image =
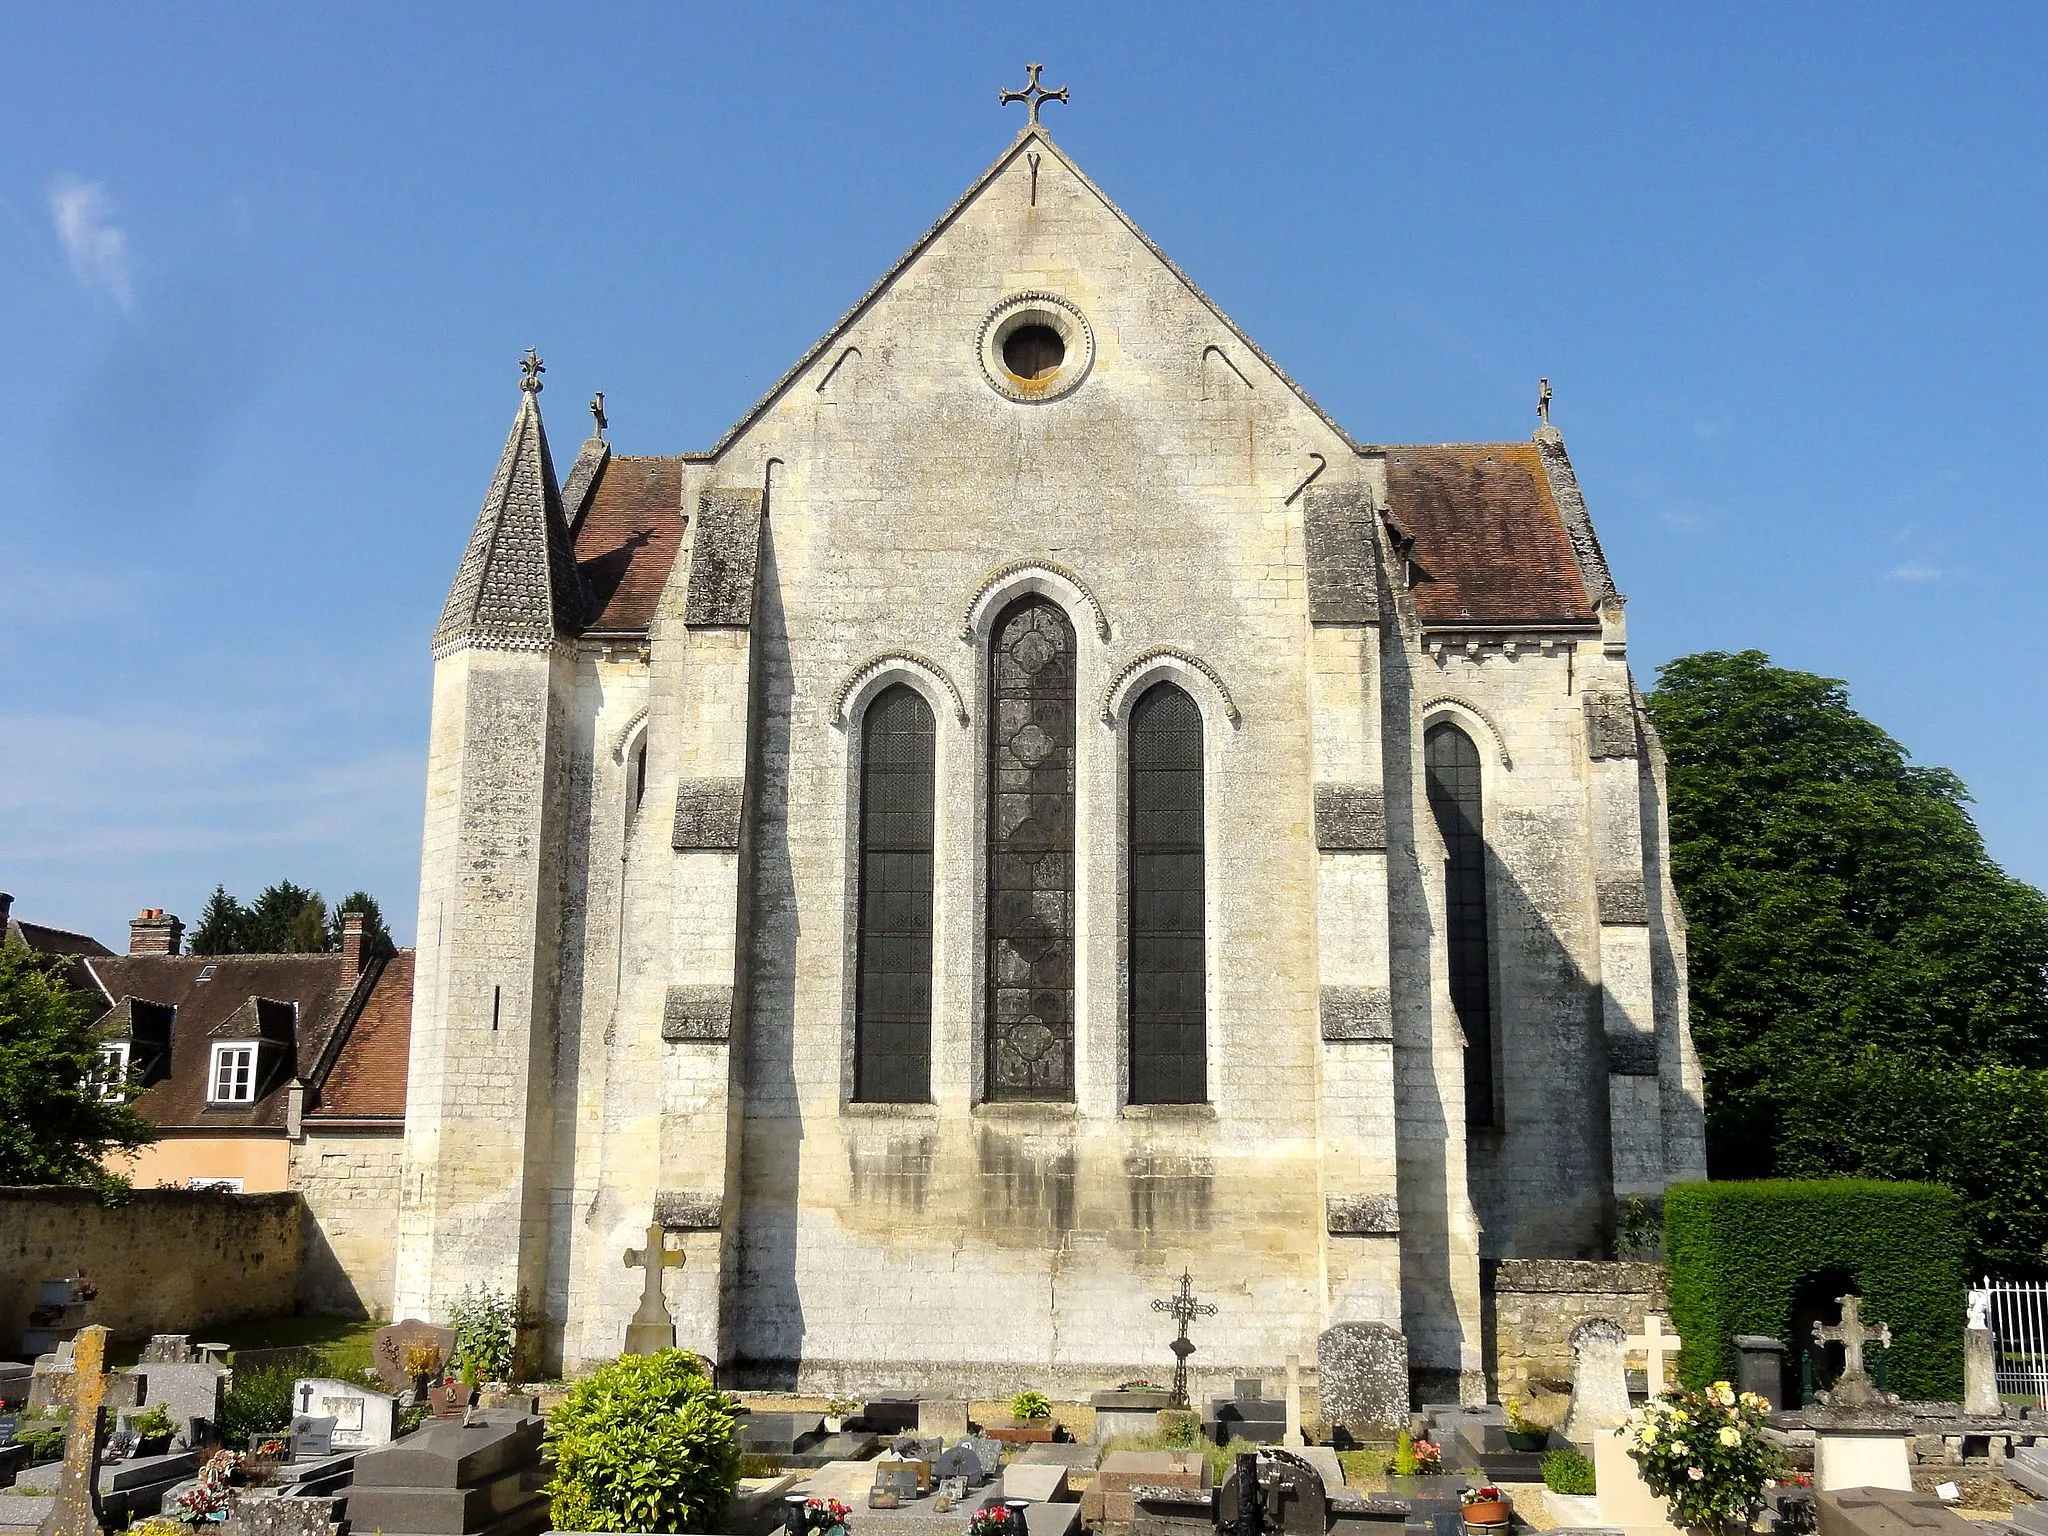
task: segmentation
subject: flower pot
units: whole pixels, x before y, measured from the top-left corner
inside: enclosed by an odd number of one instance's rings
[[[987,1431],[988,1436],[1002,1443],[1019,1444],[1050,1443],[1055,1439],[1055,1429],[1052,1419],[1014,1421],[1009,1424],[992,1426]]]
[[[826,1415],[823,1420],[826,1431],[830,1434],[838,1434],[843,1431],[844,1423],[843,1417],[836,1415]]]
[[[1504,1497],[1499,1499],[1487,1499],[1475,1500],[1462,1505],[1462,1516],[1467,1528],[1506,1528],[1511,1518],[1511,1502]]]
[[[1516,1452],[1527,1453],[1540,1452],[1546,1448],[1549,1438],[1548,1429],[1520,1430],[1511,1428],[1506,1431],[1506,1438],[1511,1448]]]
[[[158,1456],[168,1453],[173,1435],[172,1431],[160,1434],[139,1436],[134,1455],[138,1457]]]

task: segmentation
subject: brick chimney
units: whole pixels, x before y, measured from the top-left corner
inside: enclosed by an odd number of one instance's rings
[[[11,916],[11,906],[13,898],[10,893],[0,892],[0,934],[4,934],[6,926]]]
[[[350,909],[342,914],[341,954],[344,962],[344,975],[352,979],[361,976],[367,957],[365,935],[366,914]]]
[[[130,922],[129,955],[179,955],[183,929],[182,920],[158,907],[144,910]]]

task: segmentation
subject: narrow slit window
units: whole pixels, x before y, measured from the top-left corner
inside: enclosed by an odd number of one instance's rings
[[[1163,681],[1147,691],[1132,710],[1128,750],[1130,1097],[1132,1103],[1199,1103],[1207,1100],[1203,729],[1199,709],[1184,690]]]
[[[1020,599],[1001,612],[992,629],[990,669],[987,902],[987,1087],[991,1099],[1066,1101],[1073,1097],[1076,642],[1072,626],[1058,604],[1036,594]]]
[[[865,713],[862,734],[854,1098],[871,1102],[922,1102],[930,1099],[936,727],[932,709],[913,687],[896,683],[877,696]]]
[[[1438,724],[1426,732],[1424,753],[1427,797],[1445,848],[1444,883],[1449,996],[1465,1039],[1466,1118],[1470,1125],[1492,1125],[1495,1121],[1495,1088],[1486,851],[1479,753],[1471,738],[1454,725]]]

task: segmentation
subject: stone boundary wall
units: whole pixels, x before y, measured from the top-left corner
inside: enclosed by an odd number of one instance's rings
[[[109,1207],[94,1190],[56,1187],[0,1187],[0,1358],[16,1357],[42,1279],[82,1275],[100,1287],[85,1320],[107,1326],[117,1339],[144,1338],[155,1332],[201,1333],[210,1327],[249,1318],[290,1314],[297,1301],[302,1248],[300,1197],[286,1192],[247,1195],[184,1189],[134,1189]]]
[[[1570,1337],[1577,1324],[1597,1315],[1611,1318],[1633,1333],[1640,1331],[1646,1313],[1668,1310],[1664,1267],[1655,1263],[1517,1259],[1501,1261],[1493,1275],[1489,1295],[1494,1346],[1492,1368],[1498,1398],[1527,1394],[1531,1378],[1569,1384],[1574,1373]]]
[[[401,1128],[371,1132],[335,1132],[308,1121],[305,1139],[291,1148],[291,1185],[305,1201],[305,1241],[300,1298],[308,1311],[319,1314],[390,1318],[395,1274],[395,1248],[404,1140]]]

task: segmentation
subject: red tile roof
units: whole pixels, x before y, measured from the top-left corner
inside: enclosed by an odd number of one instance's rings
[[[1597,624],[1597,620],[1568,534],[1534,443],[1497,444],[1389,447],[1385,449],[1391,520],[1400,536],[1412,538],[1413,602],[1425,626]]]
[[[681,457],[612,457],[604,467],[574,532],[574,553],[589,596],[584,632],[633,632],[647,630],[681,544],[686,521],[681,510]]]
[[[308,1120],[389,1118],[401,1120],[405,1114],[415,953],[401,949],[386,962],[319,1091],[318,1105],[309,1111]]]

